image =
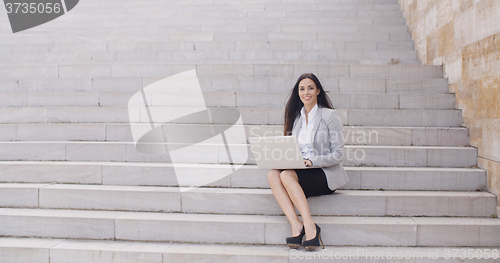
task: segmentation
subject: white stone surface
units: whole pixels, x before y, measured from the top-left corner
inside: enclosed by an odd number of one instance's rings
[[[40,208],[65,209],[115,210],[134,211],[151,211],[172,212],[181,211],[181,205],[180,192],[177,188],[126,186],[78,185],[56,184],[58,185],[40,186]]]
[[[345,93],[358,93],[356,92],[362,93],[366,92],[371,93],[386,93],[386,80],[382,79],[374,79],[352,78],[340,78],[340,92]]]
[[[408,78],[410,79],[387,79],[387,92],[390,93],[448,93],[449,90],[447,81],[443,79],[435,78],[437,79],[414,79]]]
[[[0,98],[0,107],[26,107],[26,93],[2,93],[2,95]]]
[[[46,143],[42,142],[30,143],[0,142],[0,160],[35,160],[39,161],[48,160],[65,160],[65,145],[62,143]]]
[[[37,66],[0,66],[0,78],[58,78],[58,66],[45,66],[41,67]]]
[[[38,206],[38,189],[47,185],[43,184],[0,184],[0,205],[3,207],[14,207],[37,208]]]
[[[130,263],[137,262],[158,263],[162,263],[162,254],[171,244],[165,243],[125,242],[121,241],[101,241],[91,240],[87,241],[83,240],[65,240],[50,248],[50,258],[51,262],[57,262],[61,263],[66,262],[89,262],[90,259],[94,262],[105,263],[118,263],[125,262]]]
[[[449,244],[455,246],[463,246],[463,244],[467,244],[471,246],[489,246],[496,247],[500,245],[500,240],[497,238],[500,230],[500,219],[496,218],[452,218],[430,217],[414,217],[413,219],[419,226],[418,245],[427,246],[438,246],[444,244]]]
[[[257,215],[252,216],[234,215],[196,214],[166,214],[144,213],[126,213],[116,219],[115,224],[115,235],[118,240],[163,241],[198,242],[213,242],[236,243],[264,243],[265,221],[267,216]],[[238,232],[238,235],[233,235],[234,232]]]
[[[66,143],[65,147],[66,151],[65,160],[72,161],[125,161],[127,152],[127,144],[107,143],[94,143],[90,142],[88,143]]]
[[[84,123],[91,122],[114,122],[129,123],[128,111],[127,107],[53,107],[49,108],[40,108],[40,110],[45,110],[46,117],[50,122],[55,123],[80,122]],[[32,108],[26,108],[29,109],[34,109]]]
[[[372,109],[368,110],[362,109],[348,109],[348,125],[379,126],[392,126],[415,127],[425,126],[438,127],[454,127],[462,125],[461,111],[457,110],[408,110]]]
[[[59,243],[63,241],[59,239],[48,239],[20,238],[8,238],[5,237],[0,239],[0,260],[11,263],[22,263],[26,262],[41,263],[49,263],[50,255],[50,248]]]
[[[0,123],[22,123],[43,122],[47,122],[47,109],[43,108],[17,108],[11,107],[9,108],[0,108]]]
[[[14,124],[0,124],[0,140],[3,141],[12,141],[17,139],[16,130],[17,126]]]
[[[412,129],[412,144],[415,145],[455,146],[465,146],[469,145],[469,138],[468,129],[464,128],[443,128],[421,127],[416,127]]]
[[[102,239],[114,239],[114,219],[123,212],[108,212],[100,211],[96,212],[90,211],[69,210],[29,209],[13,209],[0,214],[0,222],[3,227],[0,230],[0,234],[4,236],[42,237],[65,238]]]

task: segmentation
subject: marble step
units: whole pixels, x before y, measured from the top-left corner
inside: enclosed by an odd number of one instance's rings
[[[32,56],[41,53],[53,53],[70,54],[76,52],[137,52],[141,51],[145,52],[166,51],[214,51],[218,50],[237,51],[262,51],[266,50],[275,51],[310,51],[361,50],[365,51],[386,50],[414,50],[414,45],[412,41],[381,42],[373,41],[337,41],[329,42],[307,41],[296,41],[292,42],[286,41],[220,41],[206,42],[184,41],[155,42],[141,41],[131,42],[131,41],[126,42],[89,43],[77,44],[56,43],[52,44],[29,44],[7,45],[0,46],[0,53],[14,53],[16,57],[21,56],[21,53],[27,53]]]
[[[38,78],[98,78],[121,77],[167,77],[196,68],[197,77],[288,77],[296,79],[305,72],[313,72],[322,78],[377,78],[388,79],[411,78],[418,79],[443,78],[443,66],[421,65],[337,65],[315,64],[306,65],[302,64],[208,64],[204,63],[192,64],[163,64],[159,62],[146,64],[136,63],[137,64],[114,63],[67,65],[21,65],[0,66],[0,78],[14,79],[19,78],[33,79]]]
[[[246,165],[233,172],[230,165],[206,164],[175,164],[175,170],[173,164],[167,163],[98,162],[46,161],[0,161],[0,182],[9,183],[57,183],[111,185],[178,186],[175,171],[180,171],[184,174],[191,176],[202,173],[216,176],[222,174],[221,178],[205,185],[211,187],[255,188],[268,189],[267,169],[258,169],[256,165]],[[473,168],[439,168],[417,167],[360,167],[344,166],[350,181],[340,189],[351,190],[359,190],[363,189],[374,190],[382,189],[386,190],[435,191],[486,191],[486,174],[484,170]]]
[[[251,63],[256,64],[295,64],[299,63],[325,65],[415,65],[420,65],[419,61],[412,59],[396,59],[392,58],[382,59],[367,59],[347,60],[335,59],[337,60],[318,59],[283,59],[267,60],[261,59],[245,60],[241,59],[229,60],[216,60],[206,58],[202,60],[191,60],[187,59],[183,60],[177,58],[173,60],[151,60],[147,61],[143,60],[137,60],[136,63],[150,63],[157,64],[161,62],[166,65],[172,64],[183,65],[196,63],[199,64],[222,64],[239,66],[238,65]],[[44,54],[43,57],[39,54],[40,61],[31,61],[32,58],[19,56],[21,57],[15,58],[20,61],[8,62],[14,66],[22,65],[28,63],[41,63],[46,64],[49,66],[62,63],[66,63],[73,60],[79,60],[79,64],[87,64],[92,62],[90,57],[86,54],[79,53],[63,54]],[[311,52],[298,52],[299,53],[298,57],[303,57],[302,53],[313,58],[313,53],[319,53],[316,51]],[[115,61],[118,63],[124,63],[131,60],[124,60],[118,57]],[[205,55],[210,56],[209,52],[199,52],[195,55],[197,56]],[[179,54],[183,56],[190,56],[189,52],[180,52]],[[96,66],[100,63],[110,63],[105,61],[95,62]],[[23,58],[27,58],[30,62],[22,62]],[[5,55],[10,57],[10,54]]]
[[[282,211],[275,199],[270,189],[203,188],[196,188],[186,191],[176,187],[129,186],[97,185],[49,184],[36,184],[2,183],[0,187],[0,207],[56,209],[102,210],[117,211],[198,213],[219,214],[259,214],[282,215]],[[489,217],[496,214],[497,196],[488,192],[410,191],[381,191],[337,190],[334,194],[309,199],[309,204],[312,215],[336,216],[442,216],[465,217]]]
[[[322,13],[305,17],[305,21],[296,16],[290,16],[293,11],[282,10],[280,15],[276,16],[276,12],[259,12],[260,16],[248,17],[246,12],[226,12],[217,16],[220,11],[209,12],[205,11],[185,12],[164,12],[160,14],[155,13],[149,14],[147,19],[100,20],[89,20],[84,23],[80,20],[72,21],[58,21],[41,27],[45,30],[52,30],[63,33],[67,33],[71,29],[83,34],[104,34],[129,33],[139,26],[144,28],[143,34],[162,33],[268,33],[272,32],[323,33],[408,33],[408,27],[404,24],[373,24],[374,17],[364,16],[356,20],[356,16],[347,17],[329,14],[325,17],[323,11],[317,11]],[[357,13],[350,11],[330,11],[334,13]],[[306,10],[303,12],[316,12]],[[317,25],[311,24],[313,20]],[[203,15],[195,13],[203,13]]]
[[[434,127],[384,127],[344,126],[343,139],[346,145],[383,145],[406,146],[468,146],[469,142],[468,129],[461,127],[454,128]],[[84,123],[80,124],[66,123],[50,123],[46,124],[0,124],[0,141],[107,141],[111,142],[116,141],[133,141],[130,125],[117,123]],[[272,136],[278,136],[283,135],[283,125],[244,125],[245,137]],[[183,129],[188,130],[206,127],[204,125],[188,124],[171,124],[179,130]],[[212,126],[218,130],[228,130],[232,125],[225,125],[221,124]]]
[[[327,5],[321,4],[317,5],[310,3],[301,4],[299,2],[289,4],[285,3],[271,4],[266,4],[266,10],[280,11],[284,12],[284,16],[300,18],[305,17],[342,17],[346,18],[365,17],[403,17],[398,4],[389,6],[385,5],[381,8],[369,10],[363,9],[363,5]],[[94,6],[86,6],[83,4],[77,9],[71,10],[76,14],[101,14],[105,13],[114,14],[144,14],[170,17],[175,14],[170,5],[155,5],[155,4],[138,7],[133,6],[129,7],[118,4],[110,6],[102,6],[98,8]],[[228,11],[222,10],[210,10],[210,12],[205,12],[202,10],[193,10],[188,7],[188,13],[187,18],[199,17],[204,18],[264,18],[262,17],[249,17],[250,10],[232,10]],[[163,12],[167,12],[165,16]]]
[[[56,34],[49,38],[40,38],[38,34],[24,34],[23,35],[0,39],[0,45],[35,44],[78,44],[93,43],[114,42],[131,42],[131,36],[137,43],[137,39],[141,39],[148,42],[159,42],[172,41],[176,42],[183,41],[207,42],[218,41],[303,41],[306,39],[314,39],[320,42],[351,41],[366,41],[391,42],[412,41],[411,36],[407,33],[372,33],[368,32],[356,33],[293,33],[271,32],[221,33],[167,33],[147,34],[141,31],[142,27],[135,27],[127,32],[121,33],[110,34],[91,32],[87,32],[87,37],[83,38],[77,33],[85,34],[86,30],[68,31],[64,35]],[[188,21],[183,21],[184,24],[190,22]],[[36,32],[37,28],[31,29]]]
[[[455,109],[455,94],[400,94],[378,93],[339,93],[326,91],[334,107],[341,109],[405,109],[428,110],[450,110]],[[86,107],[99,106],[103,107],[118,106],[127,106],[130,100],[136,92],[107,92],[87,91],[85,92],[29,92],[3,93],[0,99],[0,107]],[[206,107],[226,107],[249,108],[253,107],[260,108],[283,108],[289,96],[289,92],[272,92],[266,91],[262,92],[224,91],[204,91],[203,95]],[[190,106],[186,98],[186,93],[181,91],[167,91],[150,93],[158,100],[152,99],[154,106],[174,107],[179,106]]]
[[[230,107],[208,107],[211,115],[220,117],[210,120],[201,116],[195,116],[191,119],[187,120],[171,121],[183,115],[182,112],[202,111],[202,108],[186,107],[149,107],[147,112],[144,107],[130,108],[132,116],[129,116],[129,107],[95,107],[16,107],[0,108],[0,124],[43,123],[134,123],[139,124],[150,123],[148,112],[155,116],[153,122],[158,123],[167,123],[222,124],[234,124],[235,122],[224,117]],[[458,127],[462,125],[462,117],[461,110],[417,110],[395,109],[336,109],[343,124],[351,126],[383,126],[416,127]],[[283,109],[275,108],[237,108],[244,124],[283,125]]]
[[[141,143],[138,150],[133,142],[41,142],[0,142],[0,160],[5,161],[98,161],[125,162],[171,162],[182,163],[227,164],[232,163],[238,166],[245,164],[255,164],[255,160],[248,144],[196,143]],[[475,167],[477,163],[477,149],[472,147],[443,147],[421,146],[368,146],[348,145],[344,151],[343,164],[348,166],[419,167]],[[262,158],[278,158],[281,153],[268,151]],[[229,159],[227,153],[228,149],[231,155]],[[168,147],[169,155],[165,152]],[[228,138],[229,142],[233,138]]]
[[[249,6],[240,5],[236,6],[224,5],[193,5],[189,6],[170,6],[171,9],[160,14],[103,14],[99,13],[93,14],[91,18],[86,14],[74,14],[69,18],[63,21],[59,20],[54,27],[59,27],[62,25],[69,25],[75,27],[79,27],[86,26],[78,23],[82,21],[91,22],[101,21],[102,25],[108,25],[112,26],[121,25],[134,25],[133,22],[140,24],[147,24],[150,20],[165,22],[159,18],[174,18],[178,19],[191,18],[198,21],[200,17],[195,17],[193,12],[197,12],[201,10],[210,11],[228,9],[240,9],[241,12],[246,12],[247,17],[264,17],[267,25],[296,24],[305,25],[330,23],[335,24],[379,26],[377,25],[406,25],[404,18],[396,16],[386,17],[355,17],[305,17],[300,20],[288,17],[286,17],[286,9],[295,7],[297,6],[281,6],[281,10],[278,6],[267,6],[275,10],[266,10],[266,6],[251,5]],[[325,5],[313,5],[311,8],[333,9],[338,7],[343,8],[350,8],[346,5],[329,6]],[[220,21],[214,24],[220,25],[225,24],[219,20],[203,19],[208,22],[215,21]],[[237,16],[242,14],[235,12],[229,16]],[[51,24],[46,26],[49,27],[54,26]],[[241,10],[248,7],[248,10]]]
[[[342,61],[371,60],[388,60],[393,59],[402,64],[412,64],[417,65],[417,56],[416,51],[410,50],[398,50],[394,51],[384,50],[373,51],[351,50],[345,51],[341,50],[311,51],[283,51],[257,50],[247,51],[231,50],[229,51],[184,51],[174,52],[170,51],[108,52],[64,53],[24,53],[20,55],[17,53],[0,53],[0,63],[20,63],[49,62],[53,63],[57,62],[72,61],[76,63],[104,62],[131,61],[139,61],[143,62],[154,61],[190,61],[200,63],[207,60],[232,61],[237,60],[243,60],[247,61],[257,60],[261,61],[266,60],[299,60],[301,59],[325,61],[338,60]]]
[[[319,251],[322,260],[334,260],[340,262],[346,262],[350,260],[366,260],[377,263],[385,263],[387,259],[411,260],[416,263],[427,262],[445,263],[451,260],[460,260],[460,262],[497,262],[500,254],[500,249],[493,247],[478,247],[474,248],[466,247],[391,247],[383,246],[379,247],[363,246],[326,246],[324,250],[320,250],[308,252],[301,248],[297,250],[291,250],[284,245],[201,244],[173,242],[148,242],[105,240],[59,239],[37,238],[23,238],[1,237],[0,242],[1,260],[12,263],[23,263],[28,262],[39,263],[61,263],[73,262],[78,263],[90,262],[99,263],[128,263],[147,262],[154,263],[177,262],[243,262],[270,262],[277,263],[300,262],[310,262]],[[462,254],[452,255],[450,251],[456,251]],[[470,257],[465,256],[467,251],[471,253]]]
[[[256,215],[228,215],[138,212],[94,211],[54,209],[19,209],[1,208],[0,213],[0,235],[6,237],[27,237],[87,239],[142,241],[161,241],[239,244],[284,244],[286,237],[290,231],[288,222],[284,216]],[[385,217],[315,216],[314,220],[322,229],[322,239],[325,245],[388,246],[500,246],[500,218],[410,217]]]
[[[247,1],[219,1],[215,4],[213,1],[182,3],[177,3],[173,1],[167,2],[158,2],[147,1],[135,3],[119,2],[120,7],[127,8],[131,11],[135,8],[139,8],[142,12],[144,7],[150,9],[156,7],[165,12],[174,11],[195,11],[200,12],[206,9],[206,11],[220,11],[214,15],[217,16],[222,15],[226,12],[248,12],[249,17],[252,11],[264,9],[269,10],[275,10],[280,7],[289,10],[311,10],[354,11],[370,11],[377,10],[381,11],[388,10],[400,10],[396,0],[391,3],[379,3],[375,1],[358,2],[356,1],[324,1],[320,2],[316,1],[275,1],[254,1],[250,3]],[[107,1],[96,6],[95,3],[88,2],[82,3],[82,8],[98,7],[109,7],[118,5],[113,1]],[[79,14],[82,9],[78,9],[75,14]]]
[[[7,92],[65,92],[72,91],[135,92],[148,85],[164,78],[160,77],[104,77],[100,78],[96,77],[94,78],[31,78],[9,79],[0,79],[0,83],[2,86],[0,93]],[[440,78],[415,79],[407,78],[390,79],[384,78],[341,78],[320,76],[319,78],[323,85],[325,90],[332,92],[349,93],[393,93],[416,94],[426,93],[427,94],[440,94],[449,93],[448,80]],[[230,91],[261,92],[265,91],[278,92],[290,92],[297,79],[290,77],[270,77],[266,76],[260,77],[212,77],[208,76],[206,77],[199,77],[200,87],[203,91]]]

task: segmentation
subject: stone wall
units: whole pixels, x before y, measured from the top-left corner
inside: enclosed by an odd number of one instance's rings
[[[456,94],[457,108],[462,110],[464,125],[469,128],[470,144],[478,148],[478,166],[486,170],[488,175],[488,189],[500,197],[500,28],[500,0],[398,0],[406,20],[417,50],[420,61],[424,64],[444,65],[445,77],[449,77],[450,91]],[[497,215],[500,215],[500,198],[498,198]]]

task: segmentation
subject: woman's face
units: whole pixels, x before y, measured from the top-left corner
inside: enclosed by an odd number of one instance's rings
[[[299,82],[298,92],[300,99],[304,104],[304,105],[308,105],[312,107],[317,103],[317,96],[319,95],[320,91],[316,86],[313,80],[309,79],[310,78],[305,78]]]

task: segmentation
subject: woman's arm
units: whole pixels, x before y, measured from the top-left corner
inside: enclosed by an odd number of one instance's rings
[[[324,110],[323,113],[324,119],[328,128],[328,133],[330,142],[330,146],[329,153],[325,155],[320,155],[325,149],[314,149],[315,153],[315,156],[311,157],[312,167],[326,167],[333,166],[338,164],[342,161],[343,157],[344,145],[342,134],[343,127],[340,119],[335,111],[330,111]]]

